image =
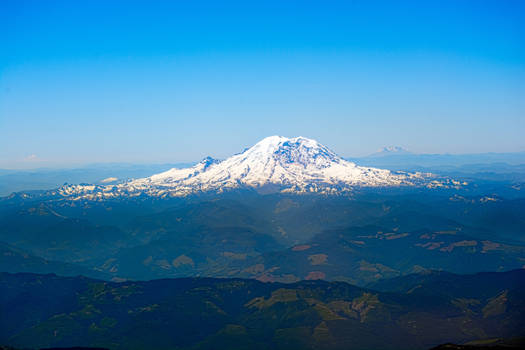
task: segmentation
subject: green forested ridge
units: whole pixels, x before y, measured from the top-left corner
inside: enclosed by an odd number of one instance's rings
[[[69,272],[64,266],[56,270],[36,271],[75,275],[81,268],[93,271],[84,275],[106,278],[144,279],[198,276],[255,278],[260,280],[290,282],[307,279],[341,280],[363,286],[378,280],[430,269],[462,273],[473,273],[483,271],[503,271],[522,267],[525,262],[525,206],[522,199],[508,199],[492,195],[461,196],[445,192],[403,193],[384,193],[378,191],[360,193],[344,197],[236,194],[209,197],[205,196],[154,201],[140,198],[127,201],[81,202],[48,200],[37,197],[33,199],[7,198],[0,200],[0,241],[33,257],[69,264]],[[27,271],[27,262],[4,256],[10,272]]]
[[[290,284],[264,283],[254,280],[198,278],[167,279],[138,282],[113,283],[79,277],[59,277],[55,275],[15,274],[0,274],[0,322],[3,326],[0,335],[1,343],[21,347],[82,346],[105,347],[112,349],[271,349],[275,348],[290,349],[425,349],[447,342],[463,342],[477,339],[520,336],[525,328],[525,269],[499,273],[483,273],[475,275],[458,275],[429,272],[422,273],[383,283],[382,289],[397,292],[383,292],[357,287],[343,282],[305,281]]]

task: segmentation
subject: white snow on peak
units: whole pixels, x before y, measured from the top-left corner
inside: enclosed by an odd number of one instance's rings
[[[371,154],[370,156],[377,157],[391,155],[407,155],[412,153],[410,152],[404,148],[399,146],[387,146],[380,149],[376,152]]]
[[[162,173],[112,186],[87,186],[79,185],[58,189],[65,195],[70,196],[75,193],[81,198],[101,198],[146,195],[162,197],[169,196],[183,196],[191,194],[207,192],[222,192],[234,189],[249,188],[257,190],[270,190],[275,192],[340,194],[350,191],[355,187],[410,186],[423,184],[428,174],[392,172],[387,170],[358,166],[341,158],[328,148],[314,140],[303,137],[288,138],[280,136],[272,136],[265,138],[246,150],[222,161],[207,157],[193,167],[181,169],[174,168]]]
[[[194,166],[189,168],[177,169],[179,168],[173,168],[165,172],[163,172],[142,180],[148,181],[154,183],[171,183],[187,178],[195,176],[207,170],[211,166],[220,162],[217,160],[210,157],[206,157],[200,162]],[[135,181],[141,181],[140,179]]]

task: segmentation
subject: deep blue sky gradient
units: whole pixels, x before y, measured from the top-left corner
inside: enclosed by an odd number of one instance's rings
[[[415,152],[440,153],[512,152],[525,150],[525,1],[263,1],[259,2],[151,1],[35,1],[5,0],[0,2],[0,167],[62,166],[93,162],[173,162],[197,160],[205,156],[226,157],[272,134],[313,137],[343,156],[365,155],[387,145],[399,145]]]

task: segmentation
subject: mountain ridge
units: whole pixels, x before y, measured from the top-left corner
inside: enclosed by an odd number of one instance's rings
[[[356,286],[343,282],[305,281],[290,284],[268,283],[245,279],[190,278],[129,281],[119,283],[96,280],[83,277],[62,277],[51,274],[16,274],[0,273],[0,309],[8,311],[0,314],[0,342],[21,347],[68,347],[78,345],[104,347],[115,349],[241,349],[426,349],[448,341],[461,342],[499,337],[511,338],[522,335],[524,322],[521,311],[525,302],[523,284],[515,283],[523,278],[525,270],[513,270],[496,274],[497,279],[507,281],[485,295],[477,288],[467,290],[471,275],[457,275],[454,292],[441,298],[443,286],[431,294],[386,293]],[[478,282],[492,285],[494,275],[486,275]]]

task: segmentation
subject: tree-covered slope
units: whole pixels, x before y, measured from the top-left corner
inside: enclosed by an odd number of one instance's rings
[[[0,274],[0,342],[18,347],[83,346],[106,347],[112,349],[342,349],[424,349],[450,341],[459,343],[481,338],[522,336],[525,325],[525,290],[522,282],[525,277],[524,269],[485,276],[482,283],[494,285],[491,289],[477,293],[469,288],[472,276],[455,276],[454,283],[458,287],[448,294],[431,295],[423,293],[387,293],[356,287],[343,282],[307,281],[292,284],[264,283],[255,280],[191,278],[118,283],[100,281],[78,277],[59,277],[55,275],[11,274]]]

